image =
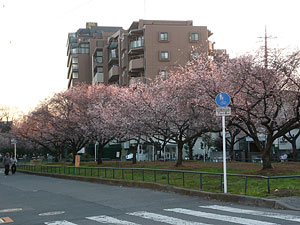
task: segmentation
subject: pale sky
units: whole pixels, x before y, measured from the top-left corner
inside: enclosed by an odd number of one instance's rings
[[[268,34],[276,38],[269,40],[269,47],[287,47],[293,49],[299,49],[300,43],[299,13],[300,5],[300,0],[116,0],[112,1],[102,0],[0,0],[0,93],[0,105],[16,107],[25,112],[35,107],[39,102],[55,93],[67,88],[67,57],[66,52],[67,34],[85,26],[86,22],[97,22],[99,26],[120,26],[127,30],[132,22],[141,19],[166,20],[193,20],[194,26],[206,26],[214,33],[210,40],[216,42],[215,47],[227,50],[231,57],[253,51],[263,45],[262,39],[257,38],[264,36],[265,24],[267,28]]]

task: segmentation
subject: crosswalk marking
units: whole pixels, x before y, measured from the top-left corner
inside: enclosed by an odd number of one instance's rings
[[[104,216],[104,215],[102,216],[86,217],[87,219],[107,224],[107,223],[119,225],[140,225],[136,223],[135,223],[122,220],[117,219],[109,216]]]
[[[56,221],[50,222],[46,222],[43,224],[50,225],[78,225],[73,223],[72,223],[65,220],[61,221]]]
[[[22,208],[14,208],[10,209],[4,209],[0,210],[0,213],[4,213],[13,212],[22,211]]]
[[[142,211],[139,212],[129,213],[126,214],[131,215],[141,217],[143,218],[152,220],[157,222],[161,222],[174,225],[208,225],[203,223],[188,221],[171,217],[162,215],[159,214]]]
[[[220,215],[212,213],[208,213],[199,211],[192,210],[180,208],[174,208],[172,209],[164,209],[165,211],[169,211],[179,213],[195,216],[205,218],[211,219],[220,220],[232,223],[237,223],[247,225],[274,225],[274,223],[258,221],[259,220],[247,219],[239,217],[235,217],[226,215]]]
[[[251,210],[237,208],[222,206],[216,205],[213,205],[209,206],[200,206],[198,207],[205,208],[220,210],[228,212],[239,213],[240,213],[258,216],[262,216],[287,220],[291,221],[300,222],[300,216],[289,215],[285,214],[269,212],[265,212],[261,211]]]
[[[209,225],[206,223],[196,222],[191,220],[196,220],[196,217],[214,220],[227,222],[231,224],[258,225],[270,225],[281,224],[283,223],[278,221],[285,221],[284,225],[293,222],[300,223],[300,215],[293,215],[285,214],[274,212],[266,212],[254,210],[243,209],[225,206],[215,205],[208,205],[206,206],[198,206],[198,210],[194,210],[182,208],[176,208],[162,209],[166,212],[170,212],[177,213],[175,217],[168,215],[159,214],[145,211],[141,211],[126,213],[126,215],[132,216],[129,220],[135,221],[137,217],[153,221],[153,223],[158,222],[167,224],[178,225]],[[84,218],[90,220],[104,224],[125,225],[139,225],[143,224],[139,221],[137,223],[112,217],[112,216],[101,215],[99,216],[86,217]],[[50,225],[77,225],[77,223],[73,223],[65,220],[58,221],[46,222],[43,224]],[[271,222],[259,220],[256,216],[254,219],[244,218],[242,217],[247,215],[258,216],[275,219],[273,220],[279,219],[276,223],[275,221]],[[182,214],[192,216],[193,219],[187,220],[178,218]],[[228,215],[224,215],[225,211],[226,212],[237,214],[232,216]],[[202,210],[208,211],[209,209],[212,210],[219,210],[217,211],[209,212],[205,212]],[[11,209],[7,211],[16,211]],[[218,211],[221,213],[223,213],[218,215]],[[1,219],[0,222],[1,225]]]

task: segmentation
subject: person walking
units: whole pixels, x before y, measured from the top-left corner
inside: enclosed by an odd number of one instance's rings
[[[5,168],[5,175],[7,176],[9,173],[10,160],[10,156],[8,152],[7,152],[3,160],[3,164]]]
[[[16,157],[11,157],[11,162],[10,160],[11,166],[11,171],[13,175],[16,171],[17,161]]]

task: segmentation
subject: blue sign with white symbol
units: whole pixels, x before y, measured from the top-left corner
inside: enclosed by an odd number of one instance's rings
[[[219,93],[216,98],[216,102],[218,106],[223,107],[225,107],[229,105],[230,103],[230,96],[226,93]]]

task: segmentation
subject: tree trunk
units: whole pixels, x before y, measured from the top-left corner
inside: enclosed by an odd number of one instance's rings
[[[296,140],[293,140],[292,144],[293,156],[293,161],[296,162],[298,161],[298,154],[296,144]]]
[[[103,163],[102,159],[103,151],[104,146],[100,144],[98,146],[98,154],[97,163],[98,165]]]
[[[187,145],[188,143],[189,155],[189,159],[191,160],[195,159],[193,157],[193,148],[197,140],[197,138],[195,138],[193,139],[189,141],[188,141]]]
[[[177,167],[182,165],[182,156],[183,146],[183,142],[179,141],[178,143],[177,141],[178,153],[178,157],[177,161],[176,166]]]
[[[133,155],[132,164],[136,164],[137,163],[136,156],[137,151],[139,144],[137,143],[134,147],[133,151]]]
[[[55,160],[54,158],[55,162],[58,162],[59,160],[58,156],[59,158],[59,152],[57,151],[55,151]]]
[[[190,146],[190,143],[189,146],[189,159],[192,160],[193,160],[193,147]]]
[[[77,148],[75,149],[74,147],[72,152],[73,156],[73,160],[72,162],[75,166],[75,159],[77,152]]]
[[[271,144],[267,144],[264,149],[262,154],[263,166],[262,170],[269,169],[273,169],[271,162],[271,157],[270,152],[271,154],[271,149],[272,145]]]

